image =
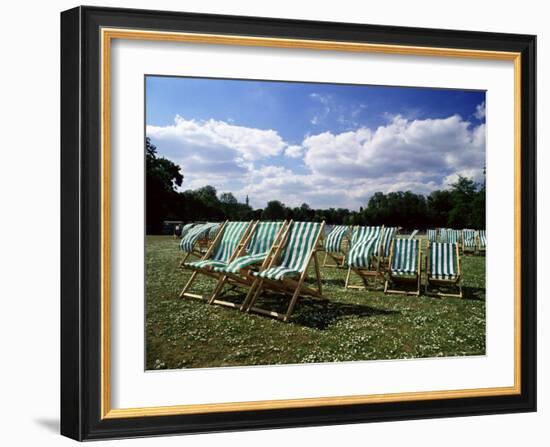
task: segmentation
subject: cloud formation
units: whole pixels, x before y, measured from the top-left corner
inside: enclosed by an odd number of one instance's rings
[[[481,182],[485,158],[485,124],[474,125],[457,115],[439,119],[409,119],[399,115],[390,118],[387,124],[374,129],[360,127],[344,132],[325,132],[306,136],[300,144],[289,144],[274,130],[253,129],[215,120],[201,121],[187,120],[177,115],[173,125],[163,127],[147,126],[147,134],[158,147],[161,154],[181,165],[185,176],[184,188],[195,188],[210,183],[221,191],[230,190],[240,197],[249,196],[253,206],[264,206],[268,200],[280,200],[290,206],[298,206],[305,201],[313,207],[344,207],[355,209],[365,205],[372,194],[377,191],[387,192],[405,190],[428,194],[434,190],[450,186],[461,174]],[[480,104],[475,113],[481,113],[484,104]]]

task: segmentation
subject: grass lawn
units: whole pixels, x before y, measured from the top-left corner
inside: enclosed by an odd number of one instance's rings
[[[310,299],[300,299],[288,324],[260,315],[243,313],[231,308],[212,306],[194,299],[179,299],[178,295],[190,274],[176,267],[182,257],[176,240],[169,236],[148,236],[146,248],[146,355],[147,369],[164,369],[345,361],[474,355],[485,355],[485,258],[481,256],[461,256],[464,299],[384,295],[380,286],[375,290],[345,290],[344,285],[346,269],[323,268],[321,272],[327,303]],[[191,292],[210,295],[215,283],[202,275]],[[289,299],[280,296],[271,296],[258,301],[259,305],[285,306]],[[244,298],[245,292],[238,289],[229,299],[238,300]]]

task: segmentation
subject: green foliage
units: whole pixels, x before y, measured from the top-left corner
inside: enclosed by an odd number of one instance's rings
[[[480,355],[486,354],[485,333],[485,258],[481,256],[463,256],[461,260],[464,282],[464,299],[384,295],[379,286],[374,286],[372,290],[345,290],[344,285],[346,269],[323,268],[321,274],[326,302],[310,299],[300,299],[288,324],[261,315],[244,313],[226,307],[212,306],[193,299],[178,299],[179,292],[191,274],[176,268],[181,255],[176,242],[170,237],[148,236],[146,242],[146,369],[186,368],[281,364]],[[288,298],[278,295],[262,296],[260,304],[279,310],[288,305]],[[212,279],[202,276],[193,292],[209,295],[215,284]],[[238,289],[223,298],[230,301],[241,302],[247,290]]]
[[[279,200],[275,200],[267,203],[266,207],[262,213],[262,219],[269,220],[282,220],[286,218],[288,213],[287,214],[287,209]]]
[[[449,189],[433,191],[428,197],[408,191],[400,191],[387,193],[377,192],[371,197],[367,204],[358,211],[351,211],[345,208],[313,209],[306,203],[298,207],[290,208],[280,201],[274,200],[267,203],[265,209],[253,210],[246,195],[245,203],[240,203],[232,192],[224,192],[219,195],[213,186],[208,185],[198,189],[176,192],[176,186],[181,186],[183,179],[179,166],[164,158],[158,157],[156,149],[147,137],[146,142],[147,174],[147,234],[159,233],[163,220],[180,220],[186,222],[230,219],[235,220],[261,219],[268,220],[293,219],[299,221],[324,221],[328,224],[400,226],[406,229],[420,229],[442,227],[484,229],[485,225],[485,184],[478,185],[473,180],[459,176],[457,181]]]
[[[183,176],[180,171],[180,167],[169,160],[165,158],[157,156],[157,151],[155,146],[151,144],[150,140],[147,136],[146,141],[146,211],[147,233],[159,231],[162,225],[162,221],[170,217],[171,213],[177,205],[177,194],[175,190],[175,186],[181,186],[183,180]]]

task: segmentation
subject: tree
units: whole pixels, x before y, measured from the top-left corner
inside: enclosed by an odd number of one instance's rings
[[[168,159],[157,156],[157,148],[153,145],[147,136],[145,143],[146,153],[146,224],[148,232],[160,232],[163,220],[171,217],[177,200],[176,186],[181,186],[183,180],[183,176],[180,171],[180,167]]]
[[[225,192],[220,195],[220,199],[219,199],[222,204],[233,205],[237,204],[239,202],[238,201],[234,195],[230,192]]]
[[[471,179],[459,176],[457,181],[451,185],[451,191],[453,203],[453,208],[450,210],[448,222],[449,226],[453,228],[468,228],[473,226],[472,217],[474,209],[474,201],[477,190],[477,184]]]
[[[286,207],[279,201],[275,200],[267,203],[266,207],[262,213],[262,219],[269,220],[282,220],[286,218]]]

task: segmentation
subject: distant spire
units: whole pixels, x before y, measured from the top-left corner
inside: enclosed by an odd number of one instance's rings
[[[249,205],[249,198],[247,194],[246,197],[245,202],[248,207]]]

